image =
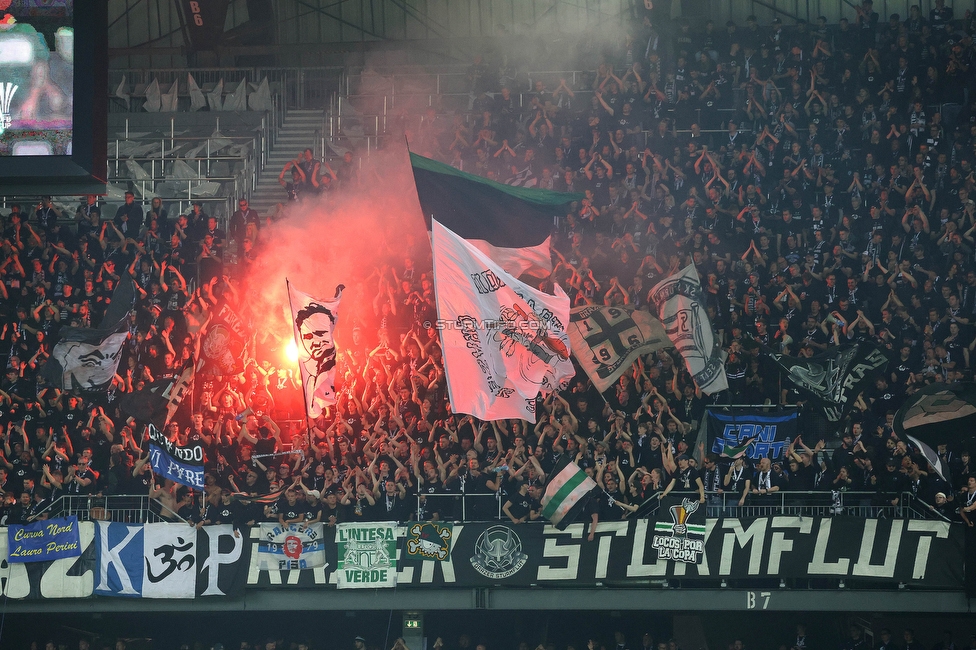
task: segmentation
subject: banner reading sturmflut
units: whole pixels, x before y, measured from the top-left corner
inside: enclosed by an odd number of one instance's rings
[[[697,386],[708,395],[728,389],[723,350],[709,322],[696,267],[692,264],[657,284],[650,292],[650,299],[657,306],[659,318],[672,342],[682,357]]]
[[[154,473],[178,483],[196,489],[202,489],[204,485],[204,456],[203,447],[198,444],[191,447],[182,446],[167,439],[163,432],[159,431],[153,424],[148,425],[150,462]]]
[[[396,522],[362,523],[338,523],[335,535],[337,558],[337,588],[362,588],[395,587],[397,571],[396,552]]]
[[[64,518],[51,519],[23,525],[11,525],[8,529],[8,562],[36,562],[75,557],[79,557],[82,553],[80,540],[79,521],[75,515]]]
[[[272,523],[261,523],[258,545],[258,565],[261,570],[275,570],[308,569],[325,566],[326,562],[322,523],[317,523],[307,527],[297,524],[282,526]]]

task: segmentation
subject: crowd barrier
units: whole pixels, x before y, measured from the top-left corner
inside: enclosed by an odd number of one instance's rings
[[[706,510],[709,518],[781,516],[818,517],[849,516],[874,519],[884,517],[908,520],[949,521],[929,504],[910,492],[899,493],[897,505],[878,505],[878,493],[859,491],[792,491],[784,490],[763,497],[761,501],[750,496],[742,506],[737,505],[741,495],[729,492],[706,492]],[[100,520],[131,523],[150,523],[162,521],[184,520],[165,510],[159,502],[144,495],[75,495],[60,497],[44,511],[49,517],[76,516],[81,520]],[[502,510],[505,500],[499,492],[459,494],[418,494],[411,518],[423,519],[424,513],[438,511],[441,519],[464,523],[509,520]],[[640,504],[632,519],[656,518],[659,501],[656,494]]]

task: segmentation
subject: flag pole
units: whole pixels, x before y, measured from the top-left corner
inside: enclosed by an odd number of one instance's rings
[[[302,391],[304,410],[304,416],[306,427],[306,432],[309,454],[312,455],[312,442],[311,429],[312,427],[309,415],[309,410],[307,394],[300,368],[298,368],[298,376],[302,381]],[[295,313],[293,307],[291,296],[290,282],[286,276],[286,289],[288,296],[289,307],[291,319],[292,338],[297,350],[300,343],[295,337],[295,329],[293,320]]]

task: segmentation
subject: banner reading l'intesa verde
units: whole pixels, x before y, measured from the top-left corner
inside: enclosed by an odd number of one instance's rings
[[[396,532],[397,526],[396,522],[374,523],[343,523],[336,526],[335,540],[337,555],[337,588],[364,588],[395,587],[397,571],[396,552]]]
[[[64,518],[53,519],[22,525],[11,525],[8,529],[8,561],[13,563],[22,562],[37,562],[76,557],[82,554],[79,529],[79,521],[75,515]]]

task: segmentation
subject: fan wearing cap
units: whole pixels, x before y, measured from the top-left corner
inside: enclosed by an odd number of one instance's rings
[[[239,530],[244,509],[243,505],[238,501],[231,501],[231,491],[227,488],[222,488],[220,492],[220,499],[218,503],[214,504],[208,503],[203,518],[198,526],[213,524],[233,524],[235,537],[241,536]]]
[[[305,488],[304,484],[298,483],[305,490],[306,502],[304,505],[304,517],[303,526],[309,526],[322,521],[323,509],[320,501],[321,493],[316,489],[309,490]]]
[[[691,465],[690,459],[687,454],[681,454],[676,458],[678,470],[663,492],[659,493],[659,500],[672,492],[677,494],[688,495],[697,493],[699,502],[704,502],[705,498],[704,489],[704,485],[699,472],[696,468]]]
[[[342,514],[343,510],[339,503],[339,499],[338,488],[335,486],[331,486],[326,489],[321,510],[321,521],[328,526],[333,527],[343,520]]]

